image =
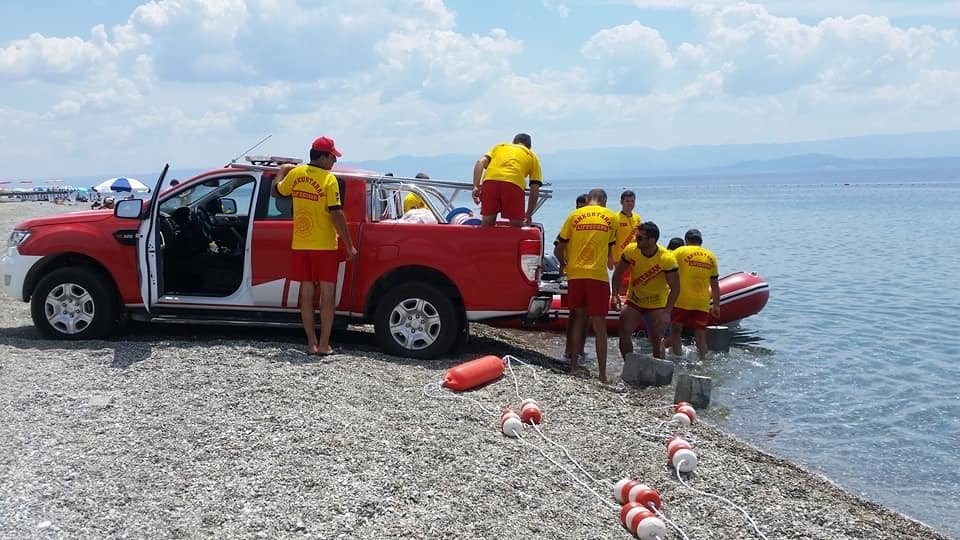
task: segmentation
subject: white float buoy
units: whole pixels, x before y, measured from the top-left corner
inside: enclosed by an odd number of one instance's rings
[[[519,438],[523,424],[519,417],[515,415],[506,417],[501,426],[501,430],[504,435],[514,438]]]
[[[634,534],[641,540],[652,540],[665,538],[666,534],[666,527],[663,521],[656,517],[647,517],[640,521]]]
[[[688,415],[683,413],[679,412],[673,415],[671,422],[685,426],[691,426],[691,421]]]
[[[615,483],[614,488],[614,493],[615,499],[619,504],[623,504],[628,501],[624,498],[623,491],[625,486],[631,482],[635,482],[628,478],[624,478]],[[627,491],[629,492],[629,488]]]
[[[697,467],[698,459],[696,454],[690,449],[680,449],[675,452],[671,461],[674,467],[678,467],[681,472],[692,472]]]

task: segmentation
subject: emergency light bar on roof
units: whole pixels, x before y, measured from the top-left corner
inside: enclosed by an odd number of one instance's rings
[[[297,158],[278,156],[260,156],[251,155],[245,156],[245,160],[249,163],[256,166],[275,167],[285,164],[301,164],[302,160]]]

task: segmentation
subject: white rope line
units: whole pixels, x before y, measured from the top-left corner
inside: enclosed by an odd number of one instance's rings
[[[607,488],[613,487],[615,484],[609,481],[605,482],[598,479],[593,476],[580,465],[571,455],[567,448],[547,437],[535,423],[531,420],[529,423],[540,436],[548,443],[562,450],[570,462],[574,465],[586,476],[591,480],[596,483]]]
[[[685,532],[665,515],[665,514],[651,504],[650,507],[657,516],[664,521],[680,534],[684,540],[689,540],[689,538]]]
[[[552,463],[557,467],[567,473],[574,481],[587,490],[601,501],[601,503],[618,512],[620,508],[619,506],[611,502],[607,497],[603,497],[595,491],[586,483],[580,479],[571,471],[555,460],[539,447],[527,441],[522,436],[518,437],[518,441],[533,448],[538,451],[541,455]]]
[[[518,399],[522,401],[522,397],[520,393],[519,384],[517,376],[512,367],[512,363],[510,360],[511,356],[505,356],[504,358],[506,361],[506,365],[513,379],[515,387],[516,394]]]
[[[514,356],[510,355],[506,355],[502,358],[507,362],[508,367],[514,361],[526,367],[530,372],[536,384],[540,382],[537,375],[535,367],[531,364],[524,361]]]
[[[450,392],[444,390],[441,382],[431,382],[424,385],[422,389],[422,394],[427,397],[432,398],[457,399],[471,402],[475,404],[485,412],[494,416],[499,415],[495,411],[491,410],[486,407],[478,400]],[[434,395],[430,394],[427,389],[437,390],[438,394]]]
[[[686,460],[682,460],[675,465],[676,476],[683,485],[696,493],[720,500],[740,511],[756,532],[758,536],[764,540],[768,540],[766,536],[762,533],[757,525],[750,515],[741,507],[732,501],[724,497],[696,489],[685,482],[680,475],[680,466],[687,461]]]

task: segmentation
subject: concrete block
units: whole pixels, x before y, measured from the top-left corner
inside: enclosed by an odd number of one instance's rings
[[[674,363],[670,361],[657,359],[647,355],[632,353],[626,356],[624,363],[624,368],[620,378],[626,383],[641,386],[665,386],[671,384],[674,371]]]
[[[623,370],[621,374],[621,378],[624,383],[631,384],[638,384],[640,375],[640,361],[641,355],[635,353],[631,353],[625,356]]]
[[[696,409],[707,409],[709,406],[712,387],[712,380],[708,377],[685,374],[681,374],[678,378],[675,393],[674,402],[687,401]]]
[[[708,349],[712,351],[728,352],[730,347],[733,336],[733,331],[726,326],[709,326],[707,329],[707,339]]]

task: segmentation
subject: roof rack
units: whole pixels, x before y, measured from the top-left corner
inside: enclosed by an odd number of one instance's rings
[[[278,167],[284,164],[293,164],[297,165],[302,163],[302,160],[297,158],[280,156],[252,155],[249,155],[244,157],[245,160],[252,165],[266,167]]]

